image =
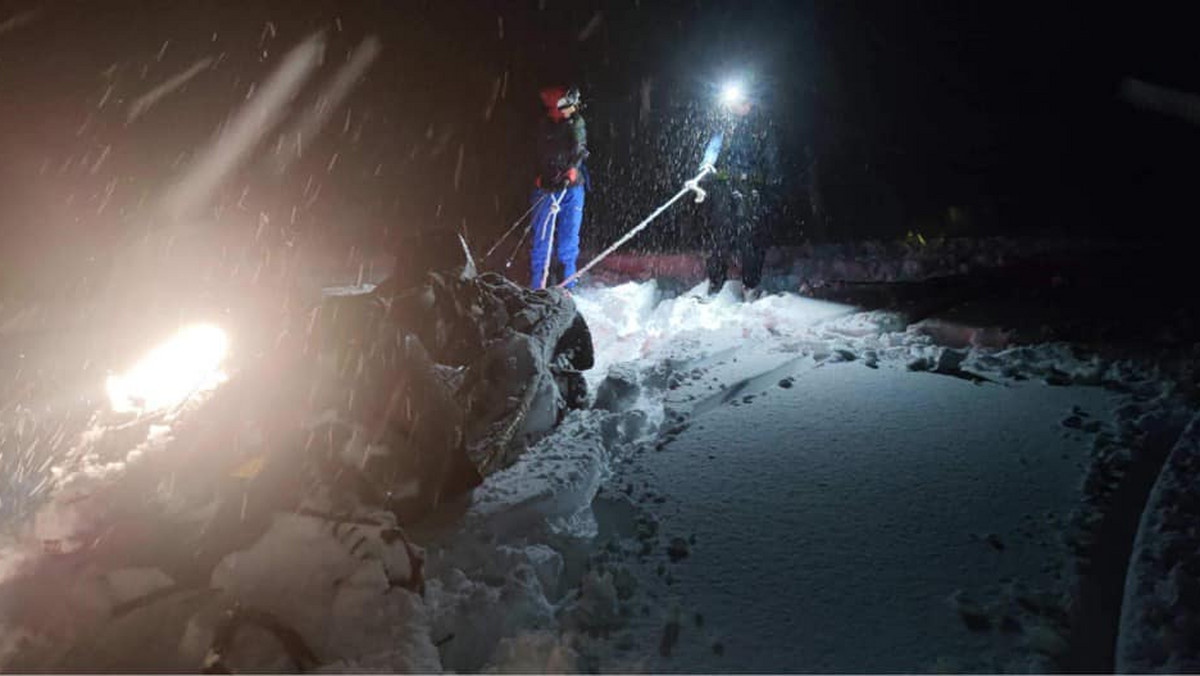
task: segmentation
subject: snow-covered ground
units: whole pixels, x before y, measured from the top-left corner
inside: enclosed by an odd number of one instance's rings
[[[598,366],[590,373],[597,408],[576,413],[511,469],[488,480],[465,511],[466,534],[420,533],[431,551],[429,595],[445,668],[457,670],[807,671],[1048,670],[1070,659],[1068,628],[1078,582],[1069,541],[1095,510],[1094,461],[1124,452],[1141,425],[1179,409],[1159,375],[1136,363],[1109,361],[1057,343],[1004,349],[945,349],[900,317],[784,294],[741,304],[734,283],[709,302],[691,293],[668,298],[652,282],[582,290],[575,298],[595,334]]]
[[[1200,669],[1200,653],[1195,638],[1200,628],[1200,540],[1197,529],[1200,505],[1195,492],[1200,473],[1200,415],[1190,422],[1171,451],[1147,501],[1130,560],[1130,569],[1124,590],[1116,664],[1121,673],[1153,672],[1194,673]]]
[[[588,374],[594,406],[574,413],[511,466],[407,535],[426,550],[419,576],[407,545],[370,523],[353,528],[372,559],[349,557],[314,517],[280,515],[259,543],[223,560],[210,583],[285,620],[308,639],[325,670],[576,671],[1044,671],[1072,663],[1081,638],[1068,632],[1096,603],[1083,570],[1123,484],[1158,438],[1174,442],[1190,411],[1152,364],[1092,355],[1065,343],[949,349],[901,315],[781,294],[741,303],[735,281],[712,300],[694,290],[678,296],[647,282],[581,289],[574,298],[593,331],[598,363]],[[97,631],[98,655],[150,631],[184,666],[202,661],[221,601],[184,588]],[[87,621],[165,584],[162,574],[129,569],[72,584],[78,598],[34,615],[36,622],[87,612],[72,631],[89,631]],[[260,631],[238,664],[281,669],[297,662]],[[0,546],[0,576],[25,568],[35,553],[16,544]],[[1119,617],[1109,609],[1094,614],[1115,633]],[[1156,567],[1143,568],[1150,597],[1164,590],[1153,583]],[[0,620],[14,637],[22,619],[0,612]],[[0,595],[0,607],[25,593],[9,584]],[[281,562],[280,552],[310,552]]]

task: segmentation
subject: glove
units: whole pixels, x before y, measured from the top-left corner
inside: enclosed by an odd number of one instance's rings
[[[578,169],[574,167],[570,167],[567,171],[565,175],[568,183],[572,184],[576,183],[579,175]]]
[[[538,189],[542,189],[542,180],[540,175],[535,178],[535,185]]]

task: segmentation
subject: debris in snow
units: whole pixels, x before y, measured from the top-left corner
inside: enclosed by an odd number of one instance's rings
[[[681,630],[680,613],[679,608],[673,605],[669,611],[668,617],[663,627],[662,632],[659,649],[660,654],[664,657],[670,657],[673,650],[678,642]]]
[[[648,515],[638,516],[636,524],[637,531],[636,536],[640,541],[648,542],[654,539],[657,535],[659,526],[657,520],[653,517]]]
[[[907,363],[906,368],[910,371],[919,372],[923,372],[931,370],[933,364],[929,358],[923,356],[915,359]]]
[[[966,626],[972,631],[981,632],[991,629],[992,623],[988,613],[974,601],[968,598],[963,590],[957,590],[949,599],[951,606],[956,610]]]
[[[668,556],[673,563],[688,557],[690,553],[690,549],[687,540],[679,537],[674,537],[671,540],[667,549]]]
[[[778,384],[779,388],[788,389],[792,388],[795,382],[795,378],[791,376],[779,380]]]
[[[636,576],[627,566],[614,566],[612,570],[614,590],[616,590],[617,598],[622,601],[627,601],[633,598],[638,588],[638,581]]]

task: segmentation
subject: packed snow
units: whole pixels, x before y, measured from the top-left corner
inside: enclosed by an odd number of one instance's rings
[[[1071,658],[1068,631],[1078,581],[1070,539],[1099,507],[1087,480],[1095,461],[1120,453],[1156,415],[1175,416],[1182,410],[1162,376],[1147,365],[1086,354],[1066,344],[950,349],[896,313],[870,312],[784,293],[743,304],[735,281],[710,300],[698,288],[677,296],[650,282],[584,289],[575,296],[597,343],[593,410],[577,412],[508,471],[489,479],[466,512],[477,542],[521,553],[514,559],[475,554],[464,562],[461,534],[443,548],[432,538],[434,591],[491,580],[491,596],[455,597],[461,603],[483,603],[471,617],[497,616],[495,596],[530,601],[518,571],[536,567],[528,552],[556,552],[553,576],[536,575],[552,611],[504,616],[504,628],[472,633],[471,648],[442,646],[445,668],[511,670],[778,671],[1049,670]]]
[[[1193,673],[1200,669],[1200,653],[1194,641],[1200,621],[1200,542],[1196,526],[1200,510],[1194,491],[1200,476],[1200,417],[1195,417],[1189,424],[1168,455],[1164,469],[1155,483],[1140,523],[1124,591],[1116,663],[1121,673]]]
[[[1,660],[39,623],[61,622],[63,635],[96,635],[62,664],[104,664],[106,652],[153,638],[190,664],[210,661],[223,630],[221,605],[236,597],[286,623],[286,630],[250,616],[223,646],[239,668],[412,671],[974,671],[1049,670],[1071,657],[1069,628],[1083,587],[1079,565],[1089,532],[1147,435],[1178,433],[1188,411],[1153,365],[1089,354],[1064,344],[950,348],[902,316],[780,293],[744,303],[736,281],[709,299],[700,287],[678,294],[648,282],[579,289],[573,298],[590,327],[596,348],[596,367],[587,373],[593,405],[573,412],[512,464],[396,541],[384,516],[345,532],[303,514],[277,516],[262,539],[220,561],[211,579],[217,598],[175,585],[154,569],[126,569],[95,580],[78,580],[60,604],[30,618],[5,613]],[[39,554],[15,541],[0,548],[0,580],[31,569]],[[168,419],[123,461],[91,465],[95,481],[154,451],[169,435]],[[86,503],[68,515],[45,513],[35,529],[75,528],[63,520],[85,518]],[[133,603],[119,622],[94,627],[88,620]],[[5,593],[21,595],[56,579],[51,571]],[[148,593],[160,600],[152,608],[135,604]],[[309,639],[297,649],[291,631]]]

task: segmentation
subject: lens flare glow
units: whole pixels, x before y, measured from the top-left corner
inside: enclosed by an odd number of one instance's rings
[[[124,374],[108,376],[106,387],[112,409],[117,412],[132,412],[143,413],[160,411],[178,406],[197,393],[212,389],[227,379],[222,366],[228,351],[228,338],[224,330],[212,325],[203,324],[186,327],[165,343],[155,348]]]
[[[720,100],[723,105],[728,106],[734,106],[742,103],[746,97],[744,86],[738,81],[731,81],[724,84],[720,93]]]

